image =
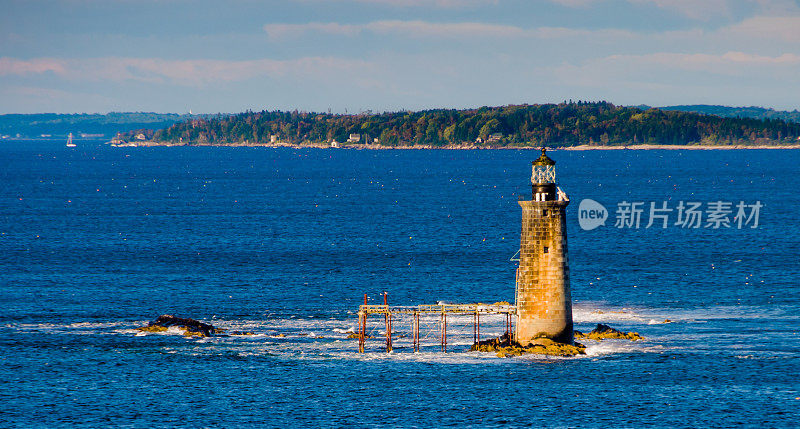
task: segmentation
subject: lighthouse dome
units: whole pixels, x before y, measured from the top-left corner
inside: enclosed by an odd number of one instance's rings
[[[556,164],[555,161],[550,158],[546,155],[546,148],[543,147],[541,150],[542,151],[541,156],[534,161],[533,160],[533,165],[538,166],[553,166]]]

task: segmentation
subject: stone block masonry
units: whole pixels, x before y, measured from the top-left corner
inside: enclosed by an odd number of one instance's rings
[[[569,276],[566,221],[565,210],[569,200],[549,201],[519,201],[522,211],[522,230],[516,288],[517,328],[515,332],[515,340],[522,345],[532,344],[535,338],[545,337],[561,343],[573,344],[572,303]]]

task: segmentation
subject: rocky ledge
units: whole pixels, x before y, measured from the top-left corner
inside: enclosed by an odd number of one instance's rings
[[[190,337],[197,337],[201,338],[208,337],[223,333],[225,330],[217,328],[212,325],[188,318],[182,318],[171,315],[162,315],[150,322],[147,326],[138,328],[139,331],[148,332],[162,332],[166,331],[171,327],[176,327],[184,331],[184,335]]]
[[[495,352],[498,357],[508,357],[519,356],[527,354],[533,354],[555,356],[563,356],[567,357],[585,354],[585,346],[579,343],[573,345],[556,342],[547,338],[539,338],[534,340],[533,344],[524,346],[510,339],[507,335],[503,335],[502,337],[488,340],[480,341],[479,343],[472,346],[471,351],[491,352]]]
[[[643,339],[643,338],[638,332],[625,332],[617,330],[605,324],[597,324],[596,328],[587,334],[585,334],[580,331],[574,330],[574,339],[588,339],[600,341],[606,339],[625,339],[635,341]]]

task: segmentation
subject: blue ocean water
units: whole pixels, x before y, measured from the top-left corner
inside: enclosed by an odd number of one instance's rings
[[[519,196],[529,194],[531,151],[373,151],[253,148],[114,148],[86,140],[73,150],[51,142],[2,142],[0,154],[0,427],[114,426],[264,427],[423,426],[685,427],[708,426],[796,427],[800,405],[800,274],[798,221],[800,176],[797,150],[699,151],[553,151],[560,187],[571,196],[568,224],[575,327],[588,332],[598,322],[641,333],[645,341],[587,341],[588,355],[574,359],[529,357],[505,359],[467,351],[472,341],[472,325],[454,319],[448,353],[439,351],[434,321],[426,321],[422,353],[412,354],[404,320],[395,321],[395,352],[386,355],[379,338],[367,341],[368,353],[357,355],[355,340],[345,338],[357,327],[355,313],[366,292],[375,304],[387,290],[391,304],[513,301],[515,264],[509,260],[518,249],[520,226]],[[643,228],[614,228],[613,214],[620,201],[665,202],[674,209],[680,201],[762,202],[758,228]],[[249,331],[256,335],[190,339],[173,332],[146,335],[134,329],[165,313],[199,319],[227,329]],[[578,202],[587,197],[604,204],[613,216],[606,226],[587,232],[578,227]],[[482,328],[484,339],[502,332],[501,321],[487,320]],[[369,329],[380,338],[382,321],[375,319]]]

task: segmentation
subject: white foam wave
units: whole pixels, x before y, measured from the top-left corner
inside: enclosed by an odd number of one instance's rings
[[[612,308],[587,304],[573,306],[573,319],[574,323],[606,323],[621,322],[631,324],[646,324],[651,320],[655,319],[654,315],[639,309],[625,308]]]
[[[659,353],[664,351],[664,346],[657,344],[650,344],[646,342],[639,341],[617,340],[605,340],[601,341],[583,341],[586,346],[586,356],[593,357],[612,354],[627,353]]]
[[[411,317],[397,317],[393,322],[393,353],[385,353],[385,322],[382,316],[369,317],[367,329],[371,337],[366,342],[367,353],[357,354],[358,339],[346,338],[358,330],[355,315],[342,314],[338,317],[325,317],[307,318],[291,316],[230,320],[215,318],[211,321],[216,327],[224,329],[233,335],[170,341],[171,346],[161,350],[170,353],[189,353],[209,356],[230,355],[301,360],[347,359],[352,360],[388,360],[453,364],[490,363],[494,364],[559,359],[540,356],[527,356],[516,358],[499,358],[493,353],[469,352],[475,333],[471,315],[448,317],[448,353],[441,352],[440,324],[441,320],[438,316],[420,317],[421,352],[413,353]],[[131,336],[162,335],[183,337],[183,330],[174,326],[163,332],[143,332],[136,329],[147,325],[147,321],[118,321],[63,324],[16,324],[9,327],[19,332],[42,332],[80,334],[105,334]],[[578,306],[576,310],[576,323],[594,321],[600,323],[624,319],[627,325],[660,320],[637,310],[627,309],[615,310],[604,307],[597,313],[598,307]],[[656,346],[637,342],[607,340],[602,342],[587,341],[587,355],[596,357],[608,354],[659,350]],[[505,317],[490,317],[481,318],[480,339],[500,337],[505,331]],[[246,335],[235,335],[237,331]]]
[[[9,324],[5,326],[17,332],[26,333],[44,333],[57,334],[92,335],[115,334],[132,324],[128,321],[109,321],[107,322],[83,322],[59,324],[55,323],[25,323]],[[136,322],[139,326],[143,326],[147,322]]]

